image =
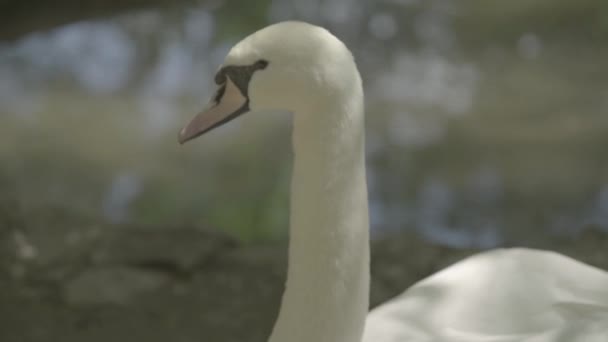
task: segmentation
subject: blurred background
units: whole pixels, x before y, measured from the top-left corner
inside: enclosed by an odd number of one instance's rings
[[[272,324],[282,287],[291,159],[289,115],[245,116],[186,146],[177,145],[177,130],[206,103],[214,89],[212,78],[230,47],[248,34],[271,23],[291,18],[326,26],[352,49],[362,73],[366,92],[368,174],[374,253],[374,302],[395,294],[412,282],[473,251],[500,246],[530,246],[554,249],[607,269],[608,258],[608,3],[594,0],[518,0],[495,2],[476,0],[388,0],[136,1],[62,0],[51,3],[7,0],[0,2],[0,284],[0,341],[105,341],[129,336],[131,341],[238,341],[264,341]]]

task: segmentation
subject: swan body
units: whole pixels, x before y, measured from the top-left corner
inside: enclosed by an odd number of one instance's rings
[[[519,248],[508,249],[499,249],[473,255],[417,283],[396,298],[374,310],[368,315],[364,341],[395,342],[416,341],[491,342],[597,342],[608,341],[608,273],[553,252]]]
[[[293,113],[293,137],[294,163],[291,190],[289,258],[286,285],[279,314],[269,342],[457,342],[559,342],[608,342],[608,273],[555,253],[523,249],[497,250],[475,255],[421,281],[396,298],[368,313],[369,283],[369,227],[364,145],[364,111],[362,83],[352,55],[343,43],[323,28],[300,22],[285,22],[269,26],[247,37],[232,48],[215,78],[218,89],[206,109],[194,117],[179,133],[179,142],[184,143],[241,115],[262,115],[265,110],[285,110]]]

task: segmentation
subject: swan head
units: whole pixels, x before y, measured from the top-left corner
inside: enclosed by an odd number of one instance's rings
[[[258,31],[242,40],[230,50],[214,79],[217,86],[217,91],[205,109],[194,117],[179,133],[179,142],[183,143],[199,136],[246,113],[265,111],[286,111],[294,113],[313,112],[341,101],[346,96],[359,88],[361,82],[351,53],[341,41],[323,28],[302,22],[289,21],[272,25]]]

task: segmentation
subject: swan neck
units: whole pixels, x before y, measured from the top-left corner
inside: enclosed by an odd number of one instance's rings
[[[330,106],[316,111],[295,113],[293,138],[294,150],[294,163],[291,190],[291,203],[289,257],[286,287],[279,315],[269,342],[347,342],[360,341],[368,308],[369,288],[369,226],[364,154],[364,125],[362,97],[355,93],[346,105]]]

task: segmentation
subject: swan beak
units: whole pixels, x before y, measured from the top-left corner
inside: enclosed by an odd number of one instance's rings
[[[179,143],[182,144],[199,136],[241,115],[249,110],[249,100],[233,82],[230,77],[226,77],[226,81],[218,90],[216,94],[205,110],[196,115],[180,132],[178,138]]]

